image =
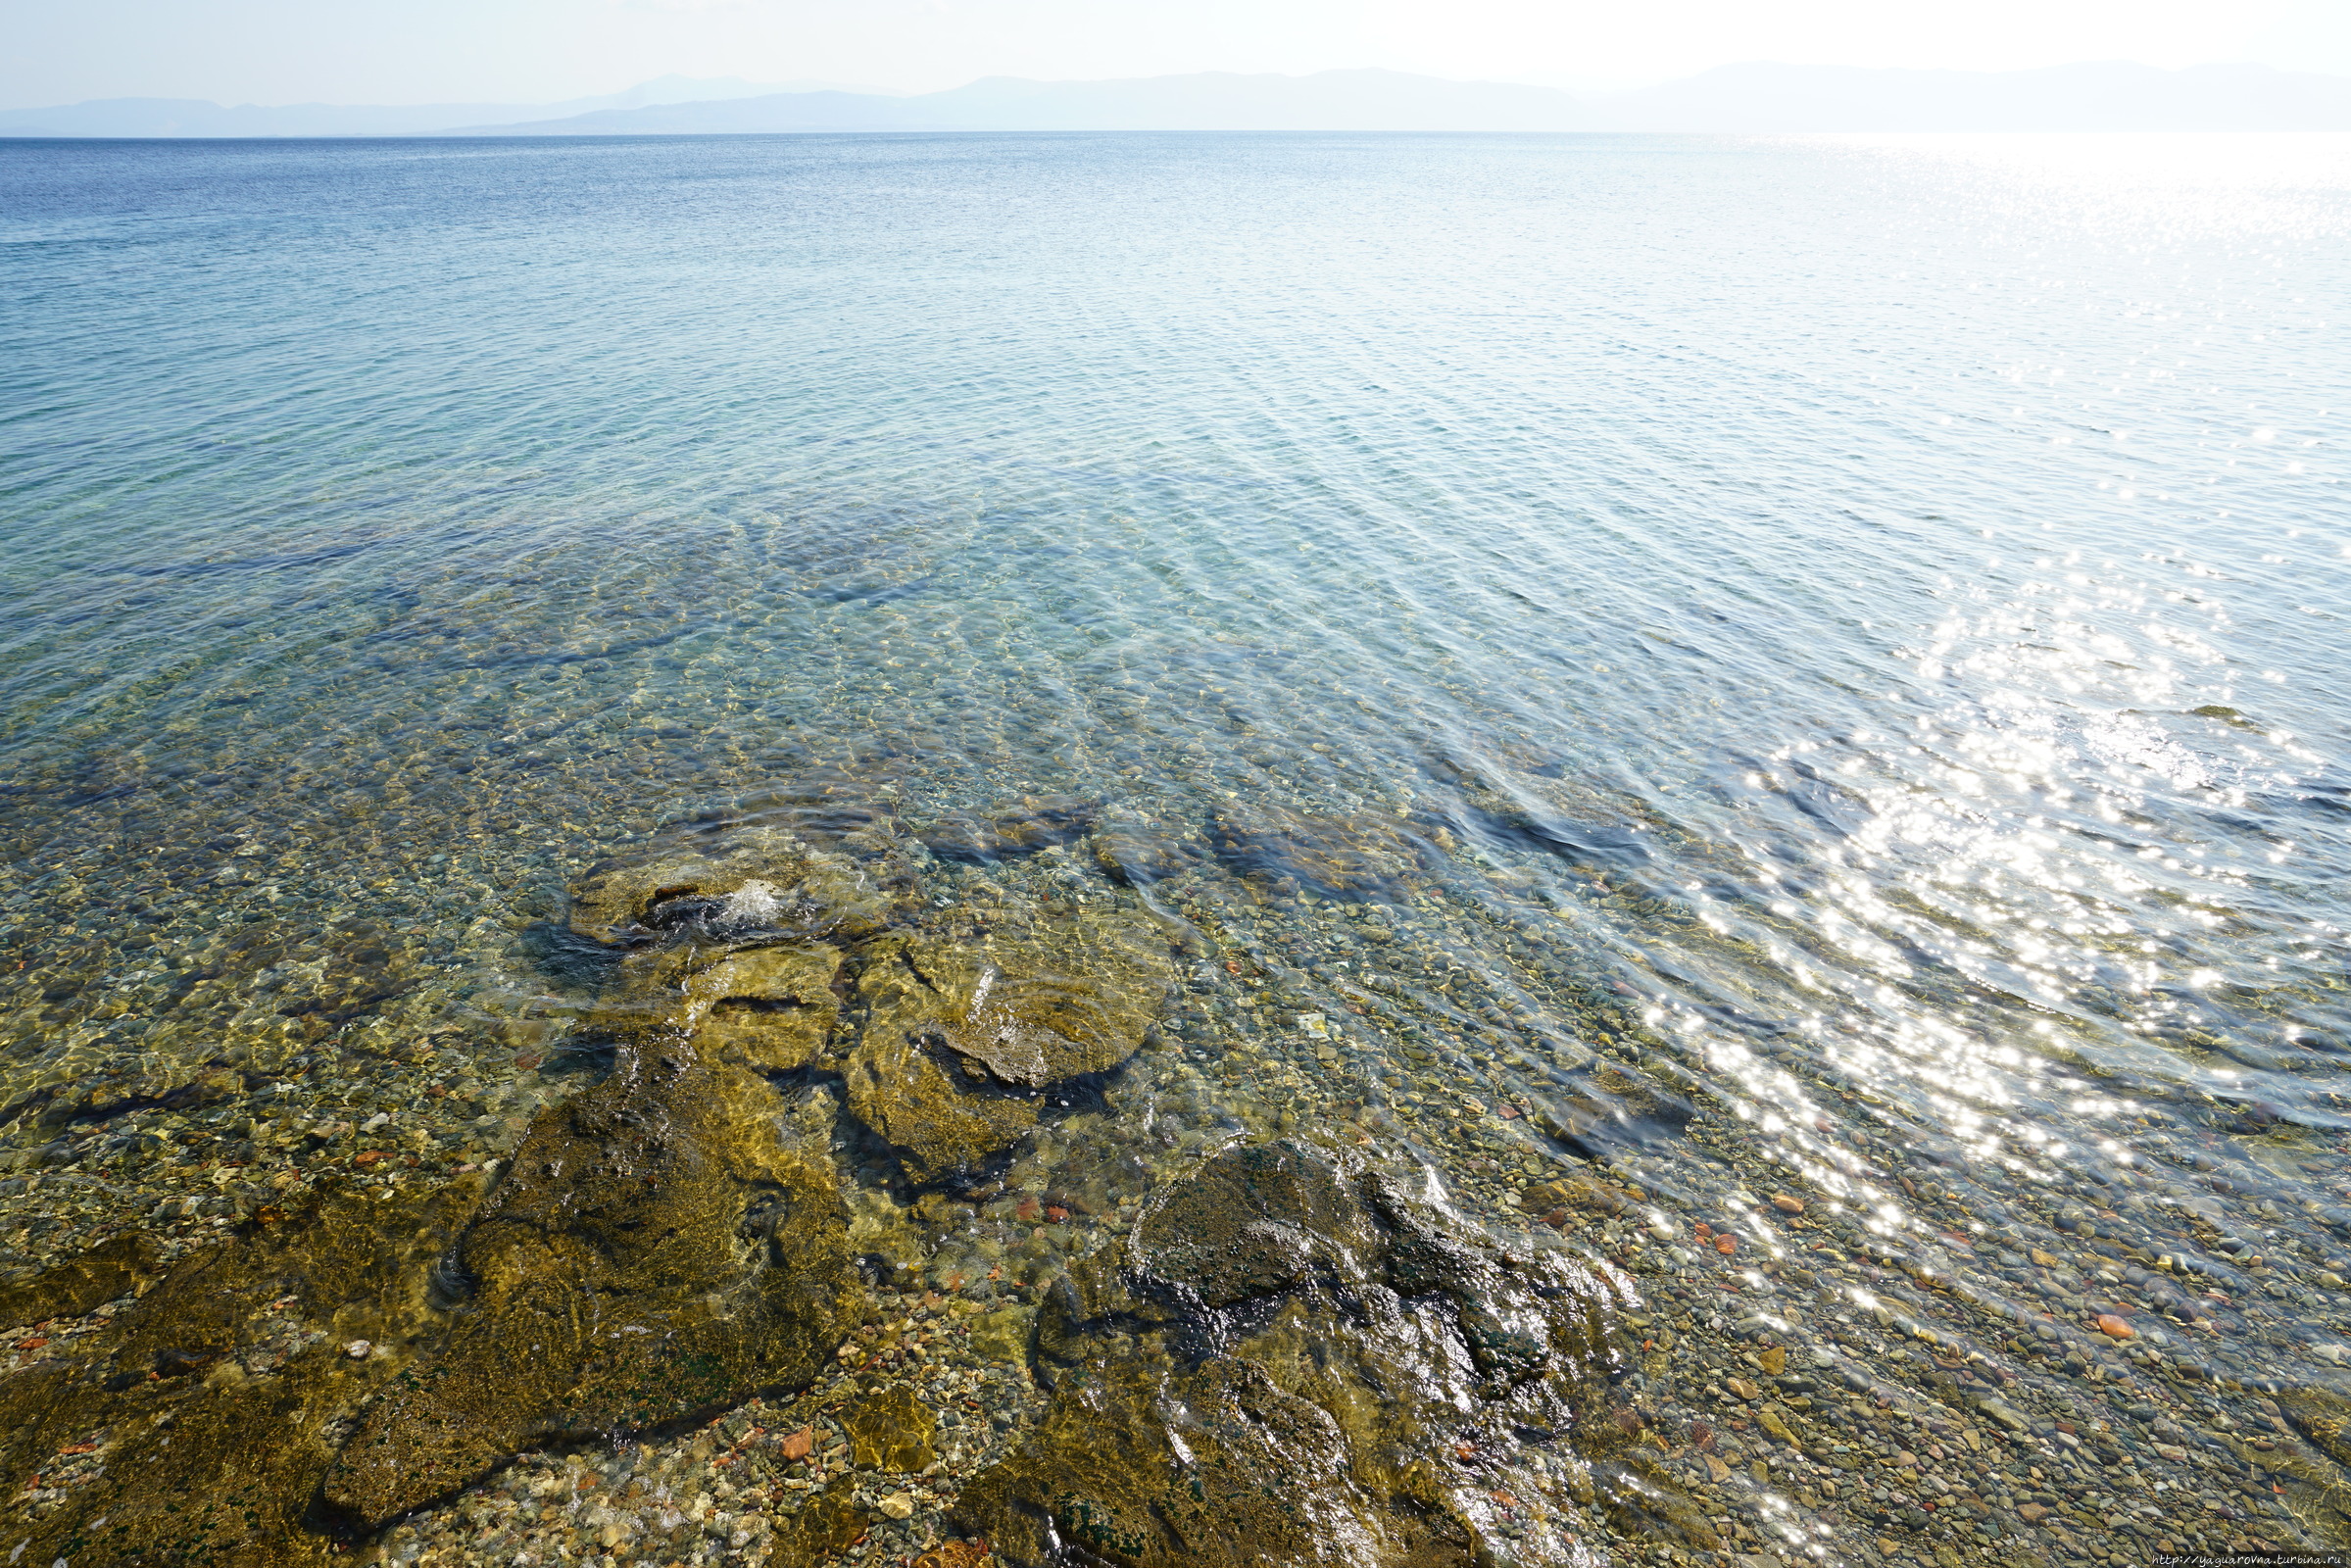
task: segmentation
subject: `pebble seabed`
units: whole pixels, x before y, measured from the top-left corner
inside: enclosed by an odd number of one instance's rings
[[[2212,1200],[2059,1167],[2033,1179],[1873,1135],[1866,1096],[1846,1091],[1844,1131],[1866,1171],[1909,1198],[1904,1228],[1807,1189],[1750,1108],[1704,1085],[1565,947],[1499,939],[1522,963],[1512,988],[1479,983],[1464,943],[1494,944],[1492,901],[1457,897],[1430,830],[1116,829],[1098,809],[1013,811],[979,841],[900,823],[882,792],[832,842],[919,918],[1020,928],[1083,908],[1148,913],[1168,932],[1176,981],[1138,1051],[1114,1068],[1041,1096],[1034,1131],[954,1180],[913,1183],[821,1064],[773,1081],[838,1177],[865,1303],[822,1370],[716,1412],[531,1448],[372,1533],[319,1515],[315,1535],[224,1545],[204,1561],[1024,1564],[970,1529],[963,1491],[1037,1432],[1062,1373],[1040,1348],[1039,1310],[1075,1268],[1118,1265],[1140,1215],[1167,1185],[1227,1147],[1294,1137],[1364,1159],[1494,1245],[1566,1258],[1609,1284],[1603,1398],[1583,1416],[1679,1494],[1642,1523],[1596,1494],[1575,1432],[1521,1427],[1428,1456],[1482,1498],[1477,1561],[1730,1564],[2143,1562],[2149,1551],[2322,1547],[2344,1543],[2347,1402],[2314,1383],[2273,1378],[2278,1349],[2349,1336],[2344,1274],[2327,1223],[2281,1226],[2240,1140],[2171,1129],[2191,1168],[2217,1173]],[[56,1075],[72,1093],[19,1102],[4,1185],[18,1266],[0,1306],[11,1382],[98,1368],[157,1284],[326,1200],[411,1214],[417,1194],[493,1187],[532,1122],[586,1090],[610,1054],[579,1046],[594,986],[492,1034],[449,1019],[465,955],[379,927],[235,973],[233,952],[198,944],[154,954],[183,1004],[203,987],[248,987],[230,1048],[181,1072]],[[21,1455],[0,1514],[0,1553],[111,1559],[83,1499],[118,1458],[129,1422]],[[365,1362],[388,1348],[305,1318],[291,1298],[232,1351],[164,1359],[144,1374],[167,1402],[172,1384],[260,1386],[306,1354]],[[377,995],[349,1008],[267,1014],[254,1004],[295,979]],[[1177,1561],[1163,1550],[1095,1538],[1068,1560]],[[1357,1561],[1337,1535],[1298,1560]],[[550,973],[584,959],[538,933]],[[1594,902],[1625,896],[1596,873],[1579,883]]]

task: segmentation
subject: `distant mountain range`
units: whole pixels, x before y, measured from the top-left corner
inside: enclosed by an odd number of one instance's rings
[[[843,90],[837,84],[811,81],[757,83],[741,78],[691,78],[669,74],[617,93],[552,104],[449,104],[411,106],[344,106],[318,104],[226,107],[206,100],[136,98],[96,100],[59,107],[0,111],[0,136],[84,138],[243,138],[408,136],[446,133],[456,126],[489,127],[522,120],[539,121],[716,99],[745,100],[773,95]],[[845,89],[890,101],[875,89]]]
[[[1728,67],[1640,91],[1588,95],[1524,84],[1455,81],[1388,71],[1336,71],[1301,76],[1214,73],[1104,81],[1043,81],[992,76],[947,91],[907,96],[812,84],[662,78],[611,97],[549,105],[227,108],[197,100],[107,99],[52,109],[0,111],[0,136],[116,137],[603,135],[903,131],[1187,130],[1765,132],[1921,131],[2351,130],[2351,78],[2289,73],[2259,65],[2203,66],[2176,72],[2123,63],[2082,64],[2029,72],[1970,73],[1756,64]]]

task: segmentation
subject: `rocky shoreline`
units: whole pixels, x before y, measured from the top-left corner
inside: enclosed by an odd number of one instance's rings
[[[2172,1184],[2057,1168],[2031,1180],[1844,1121],[1846,1170],[1901,1190],[1915,1219],[1895,1226],[1797,1166],[1575,961],[1504,931],[1525,965],[1514,988],[1463,986],[1447,930],[1489,916],[1436,895],[1443,824],[1226,810],[1197,829],[1050,797],[900,832],[884,809],[713,823],[664,837],[575,881],[568,925],[595,991],[553,1048],[519,1052],[510,1084],[452,1078],[429,1036],[374,1060],[369,1114],[271,1116],[272,1088],[223,1062],[183,1084],[79,1091],[111,1140],[20,1164],[13,1204],[78,1203],[110,1237],[5,1287],[10,1494],[0,1547],[73,1561],[649,1562],[1043,1564],[1074,1548],[1112,1562],[1748,1562],[2136,1561],[2149,1549],[2342,1542],[2351,1391],[2297,1367],[2351,1336],[2327,1225],[2261,1228],[2261,1178],[2227,1140],[2157,1112],[2137,1132],[2206,1158],[2238,1204],[2181,1202]],[[138,1161],[142,1137],[183,1156]]]

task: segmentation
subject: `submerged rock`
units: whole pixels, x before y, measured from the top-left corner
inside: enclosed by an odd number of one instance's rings
[[[994,933],[959,942],[915,933],[895,933],[861,948],[854,1000],[863,1015],[859,1036],[843,1069],[851,1110],[898,1150],[910,1177],[922,1183],[972,1169],[1036,1125],[1046,1090],[1115,1067],[1139,1049],[1173,981],[1168,941],[1148,915],[1084,911],[1023,936]]]
[[[906,1386],[896,1384],[863,1399],[843,1418],[850,1442],[852,1462],[859,1468],[903,1473],[921,1471],[935,1460],[936,1416]]]
[[[1082,838],[1093,827],[1100,810],[1099,803],[1058,795],[1028,797],[984,815],[955,812],[918,834],[920,842],[941,859],[980,864],[1030,855]]]
[[[760,1072],[791,1072],[813,1063],[823,1053],[840,1015],[840,999],[834,988],[843,962],[840,950],[821,944],[763,946],[710,945],[695,940],[673,948],[636,951],[622,960],[615,982],[589,1022],[588,1035],[623,1041],[692,1034],[702,1054]]]
[[[462,1180],[429,1197],[331,1197],[286,1219],[256,1225],[183,1257],[117,1320],[100,1354],[55,1356],[0,1381],[0,1469],[14,1493],[37,1470],[55,1476],[66,1454],[82,1453],[93,1473],[32,1519],[17,1549],[38,1562],[205,1562],[239,1568],[330,1562],[337,1544],[313,1514],[343,1425],[373,1390],[400,1373],[434,1317],[427,1302],[433,1260],[447,1249],[480,1192],[478,1180]],[[137,1244],[104,1245],[76,1273],[90,1277],[111,1272]],[[344,1348],[359,1338],[373,1342],[377,1354],[354,1360]]]
[[[1363,901],[1386,898],[1399,890],[1418,864],[1419,843],[1404,822],[1379,813],[1363,812],[1345,815],[1315,815],[1263,805],[1220,809],[1210,818],[1210,836],[1214,854],[1233,873],[1282,888],[1291,887],[1333,899]]]
[[[673,936],[698,934],[719,940],[765,937],[781,940],[855,940],[884,929],[893,913],[893,900],[845,856],[811,849],[789,831],[756,825],[713,833],[705,838],[667,845],[594,867],[573,889],[569,927],[575,935],[606,946],[640,947]]]
[[[1566,1074],[1556,1098],[1536,1099],[1531,1119],[1545,1133],[1582,1157],[1603,1160],[1621,1150],[1645,1146],[1678,1136],[1697,1113],[1691,1102],[1659,1087],[1647,1078],[1615,1061],[1601,1061],[1585,1072]]]
[[[675,1039],[626,1049],[605,1082],[541,1115],[454,1252],[454,1272],[470,1287],[436,1352],[369,1406],[326,1485],[328,1501],[371,1526],[457,1489],[528,1444],[650,1427],[738,1402],[766,1388],[807,1383],[862,1311],[844,1207],[829,1163],[795,1152],[778,1135],[774,1092],[747,1069]]]
[[[1581,1495],[1635,1498],[1611,1512],[1711,1549],[1712,1532],[1658,1474],[1622,1455],[1625,1427],[1605,1418],[1610,1283],[1556,1254],[1518,1255],[1462,1234],[1459,1218],[1411,1200],[1353,1156],[1285,1142],[1232,1148],[1210,1158],[1152,1201],[1111,1265],[1078,1267],[1049,1299],[1038,1343],[1053,1362],[1054,1398],[1032,1441],[964,1490],[957,1516],[1020,1568],[1062,1560],[1067,1545],[1127,1568],[1332,1561],[1385,1567],[1577,1561],[1599,1525],[1568,1510],[1520,1502],[1506,1517],[1489,1451],[1508,1449],[1517,1431],[1591,1432],[1585,1451],[1563,1456]]]
[[[1089,840],[1096,867],[1124,886],[1142,887],[1177,874],[1203,857],[1205,848],[1188,834],[1154,822],[1130,808],[1106,808]]]
[[[0,1323],[24,1324],[60,1316],[78,1316],[107,1301],[132,1293],[161,1271],[154,1242],[144,1235],[132,1234],[111,1239],[55,1267],[0,1287]]]

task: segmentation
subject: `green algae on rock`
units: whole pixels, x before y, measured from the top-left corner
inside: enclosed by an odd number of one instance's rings
[[[29,1323],[60,1316],[78,1316],[103,1303],[133,1293],[161,1271],[154,1240],[133,1232],[108,1240],[56,1266],[0,1287],[0,1323]]]
[[[703,929],[721,936],[759,933],[785,939],[861,938],[882,930],[892,914],[892,901],[846,856],[811,849],[788,831],[764,826],[741,826],[599,864],[574,886],[569,927],[576,935],[605,946],[640,947],[681,930]]]
[[[429,1197],[332,1196],[286,1219],[251,1226],[218,1245],[184,1254],[147,1294],[120,1313],[103,1353],[54,1357],[0,1382],[0,1468],[16,1488],[85,1453],[91,1470],[76,1486],[36,1496],[25,1545],[37,1561],[198,1561],[238,1568],[329,1562],[335,1542],[319,1531],[315,1506],[344,1423],[431,1332],[427,1296],[433,1261],[453,1241],[481,1185],[464,1178]]]
[[[1274,890],[1298,890],[1346,901],[1378,900],[1396,895],[1418,865],[1419,841],[1404,821],[1376,812],[1325,815],[1297,811],[1270,805],[1222,808],[1212,813],[1208,829],[1214,854],[1234,874]]]
[[[1600,1419],[1611,1358],[1603,1312],[1618,1293],[1610,1281],[1553,1252],[1520,1254],[1463,1234],[1458,1218],[1410,1199],[1353,1155],[1286,1141],[1227,1148],[1164,1191],[1138,1221],[1116,1265],[1076,1266],[1047,1301],[1038,1344],[1053,1367],[1054,1401],[1027,1446],[971,1483],[957,1512],[1013,1565],[1044,1565],[1067,1543],[1124,1568],[1325,1561],[1385,1565],[1572,1562],[1580,1549],[1571,1518],[1530,1506],[1506,1540],[1490,1452],[1508,1450],[1517,1431],[1583,1433],[1578,1491],[1636,1486],[1653,1497],[1649,1521],[1695,1544],[1714,1544],[1703,1519],[1623,1455],[1618,1426]]]
[[[843,1205],[829,1164],[792,1151],[778,1135],[773,1091],[744,1068],[707,1058],[683,1039],[623,1049],[609,1078],[569,1102],[544,1111],[454,1253],[455,1270],[471,1288],[436,1355],[399,1378],[367,1412],[327,1483],[328,1500],[371,1525],[455,1490],[528,1443],[649,1427],[741,1401],[763,1388],[808,1381],[862,1309]]]
[[[850,1441],[852,1462],[860,1468],[902,1473],[922,1471],[936,1459],[936,1417],[909,1387],[896,1383],[860,1400],[842,1420]]]
[[[808,1066],[824,1053],[841,1010],[835,984],[843,959],[838,949],[819,944],[760,946],[689,940],[672,947],[635,951],[622,957],[605,999],[588,1021],[587,1036],[620,1040],[691,1034],[701,1054],[761,1073],[791,1072]]]
[[[981,815],[955,812],[918,834],[920,843],[941,859],[980,864],[1031,855],[1083,837],[1093,827],[1100,810],[1098,803],[1060,795],[1028,797]]]
[[[894,933],[860,948],[855,996],[863,1023],[843,1069],[850,1105],[858,1118],[897,1148],[910,1176],[921,1183],[970,1171],[1037,1125],[1042,1092],[1056,1084],[1109,1070],[1139,1050],[1172,983],[1173,967],[1168,942],[1155,923],[1142,913],[1081,910],[1024,935],[991,932],[958,942],[919,933]]]

